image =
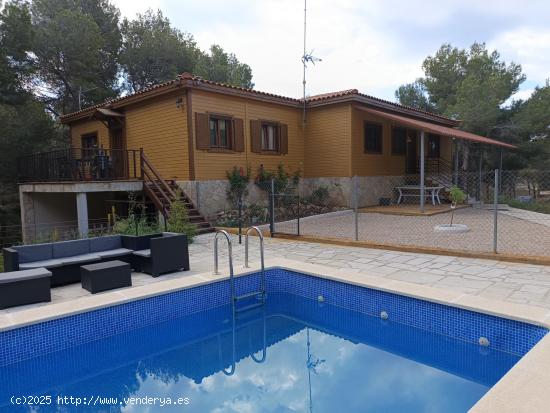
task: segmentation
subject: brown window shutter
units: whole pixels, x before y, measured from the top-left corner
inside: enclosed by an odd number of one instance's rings
[[[280,147],[279,152],[282,154],[287,154],[288,152],[288,125],[286,124],[280,124]]]
[[[204,113],[196,113],[195,127],[196,135],[196,149],[202,150],[206,150],[210,149],[210,137],[209,118],[208,114]]]
[[[256,153],[261,153],[261,121],[257,120],[251,120],[250,123],[251,146],[251,152]]]
[[[245,151],[244,138],[244,123],[242,119],[235,118],[233,121],[234,139],[234,151],[239,152],[243,152]]]

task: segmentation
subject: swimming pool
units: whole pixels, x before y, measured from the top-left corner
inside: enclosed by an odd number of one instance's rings
[[[332,412],[344,408],[348,412],[436,411],[465,412],[473,405],[548,331],[542,327],[278,268],[267,270],[267,299],[265,305],[234,316],[228,303],[229,282],[221,281],[33,325],[0,333],[0,407],[6,411],[29,411],[29,405],[14,405],[12,397],[37,396],[36,402],[44,402],[36,411],[57,411],[60,401],[66,411],[217,411],[286,412],[297,411]],[[258,273],[236,278],[238,293],[254,291],[259,283]],[[479,338],[486,338],[490,346],[480,346]],[[81,403],[77,408],[68,397]]]

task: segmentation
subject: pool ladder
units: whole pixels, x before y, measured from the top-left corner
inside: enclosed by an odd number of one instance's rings
[[[240,312],[255,308],[264,304],[266,293],[265,271],[264,258],[264,238],[260,228],[253,226],[247,229],[245,233],[245,267],[248,268],[248,257],[249,235],[251,231],[257,232],[260,240],[260,256],[261,262],[260,285],[260,290],[251,292],[240,295],[236,295],[236,291],[234,277],[232,250],[232,242],[229,234],[224,230],[217,230],[214,239],[214,274],[219,274],[218,255],[218,237],[221,233],[226,238],[228,245],[228,252],[230,279],[230,285],[231,303],[233,312]],[[253,297],[260,297],[260,302],[237,309],[236,305],[238,301]]]

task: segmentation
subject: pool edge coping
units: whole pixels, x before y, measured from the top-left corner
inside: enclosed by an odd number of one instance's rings
[[[506,302],[419,284],[385,278],[381,275],[356,273],[351,269],[340,269],[278,258],[266,260],[265,269],[278,268],[354,285],[432,302],[536,325],[550,329],[550,311],[544,308]],[[159,281],[155,283],[124,289],[120,289],[11,313],[0,314],[0,333],[10,330],[99,309],[182,290],[229,279],[227,274],[213,274],[208,272],[191,275],[182,272],[182,277]],[[550,370],[545,370],[545,365],[550,365],[550,333],[542,339],[494,386],[472,407],[471,412],[492,412],[545,411],[550,405]],[[260,264],[254,264],[247,267],[235,267],[235,276],[238,277],[254,273],[261,269]]]
[[[386,278],[381,274],[377,275],[375,269],[368,274],[355,273],[352,269],[341,269],[280,258],[266,260],[265,269],[279,268],[327,279],[418,299],[540,326],[550,329],[550,310],[545,308],[507,302],[420,284]],[[229,279],[229,275],[206,272],[191,275],[181,272],[182,277],[159,281],[154,283],[115,290],[27,309],[16,312],[0,313],[0,333],[9,330],[120,304],[169,293]],[[251,264],[248,268],[238,267],[234,269],[235,276],[239,277],[256,272],[261,269],[260,264]]]

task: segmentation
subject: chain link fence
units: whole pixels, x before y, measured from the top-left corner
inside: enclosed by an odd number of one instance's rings
[[[550,257],[550,171],[495,171],[462,172],[449,176],[426,175],[423,197],[419,176],[413,175],[387,177],[354,177],[350,180],[348,201],[346,205],[339,205],[330,200],[330,192],[322,187],[306,196],[297,188],[290,193],[272,188],[268,195],[270,226],[272,233],[328,239],[359,241],[395,247],[413,247],[429,250],[502,254],[527,257]],[[451,201],[451,189],[455,186],[460,188],[465,196],[464,202],[454,205]]]

